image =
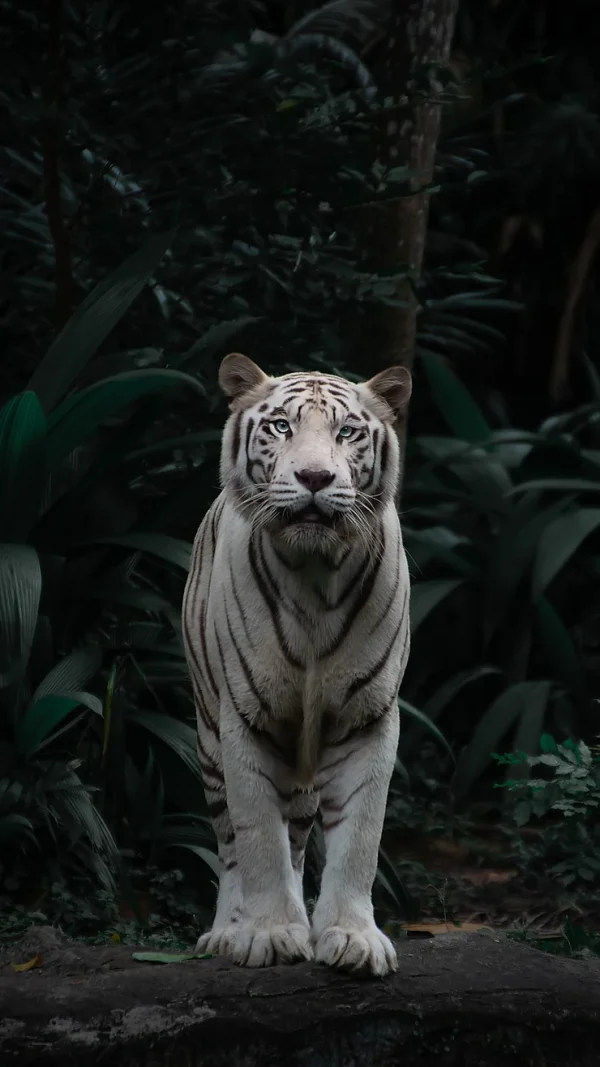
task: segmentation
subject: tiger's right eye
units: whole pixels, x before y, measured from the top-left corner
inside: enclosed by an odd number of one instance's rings
[[[287,434],[291,429],[288,421],[284,419],[279,419],[274,421],[273,426],[278,433],[283,434]]]

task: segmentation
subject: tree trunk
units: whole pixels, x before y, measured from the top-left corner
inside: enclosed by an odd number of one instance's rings
[[[376,80],[387,103],[377,120],[376,155],[378,162],[387,167],[408,166],[411,176],[408,182],[412,195],[367,205],[362,210],[359,222],[362,266],[373,271],[407,271],[410,279],[399,285],[397,297],[405,306],[374,305],[365,314],[360,332],[363,353],[366,344],[379,368],[399,363],[411,369],[414,355],[417,303],[413,287],[418,281],[422,266],[428,215],[428,187],[432,181],[441,114],[440,87],[434,69],[448,64],[458,4],[458,0],[394,0],[387,38],[382,45],[381,69],[375,71]]]

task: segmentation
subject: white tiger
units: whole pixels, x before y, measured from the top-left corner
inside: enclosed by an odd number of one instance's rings
[[[296,372],[272,379],[247,357],[234,352],[223,360],[218,378],[232,410],[223,434],[221,461],[222,492],[207,513],[196,536],[183,607],[184,638],[198,718],[198,750],[208,806],[218,842],[221,871],[214,927],[198,939],[198,951],[226,955],[238,964],[254,967],[314,958],[331,966],[383,975],[396,968],[395,948],[375,924],[371,894],[399,731],[398,692],[409,652],[409,576],[395,501],[399,472],[399,443],[393,424],[405,413],[412,387],[408,370],[394,366],[359,386],[337,376]],[[320,894],[309,924],[302,889],[305,846],[320,807],[326,851]]]

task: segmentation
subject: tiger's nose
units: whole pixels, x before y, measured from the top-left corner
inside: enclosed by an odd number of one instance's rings
[[[314,494],[330,485],[334,479],[335,474],[327,470],[303,469],[295,472],[296,479],[305,487]]]

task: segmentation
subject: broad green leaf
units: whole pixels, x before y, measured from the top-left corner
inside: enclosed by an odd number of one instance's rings
[[[32,704],[46,695],[61,695],[67,692],[79,691],[98,673],[102,660],[102,651],[98,645],[88,645],[74,650],[59,661],[46,676],[37,688],[32,698]]]
[[[466,486],[473,501],[473,505],[483,512],[500,507],[506,508],[505,498],[512,486],[512,481],[507,471],[495,455],[486,454],[485,450],[472,448],[467,454],[449,460],[447,465]]]
[[[500,743],[511,729],[520,719],[528,707],[530,700],[534,700],[539,686],[548,684],[531,681],[514,684],[505,690],[485,711],[476,726],[471,740],[459,757],[455,778],[455,791],[457,796],[463,798],[468,792],[474,782],[483,772],[491,761],[492,752],[499,750]]]
[[[581,362],[588,380],[590,391],[594,396],[596,401],[600,401],[600,375],[595,364],[584,350],[579,352],[579,359]]]
[[[471,542],[466,538],[454,535],[452,531],[443,527],[434,527],[423,530],[411,530],[404,526],[403,533],[403,539],[409,553],[409,558],[421,571],[431,561],[443,561],[453,572],[457,572],[467,578],[474,576],[473,564],[453,550],[454,547],[472,547]]]
[[[15,750],[26,759],[34,754],[42,744],[75,709],[83,705],[98,714],[102,715],[102,705],[98,698],[90,694],[73,692],[65,695],[48,694],[40,698],[28,708],[23,717],[18,720],[15,726]]]
[[[481,411],[466,389],[445,363],[431,354],[422,354],[421,359],[426,371],[434,401],[450,429],[460,439],[473,443],[480,443],[491,439],[492,432]]]
[[[529,568],[533,565],[540,537],[548,524],[557,517],[558,513],[569,506],[571,498],[561,498],[553,504],[533,511],[534,502],[523,501],[523,509],[517,509],[504,520],[499,528],[493,544],[484,586],[485,600],[484,639],[489,641],[509,610],[514,597]]]
[[[222,430],[214,429],[194,432],[173,438],[164,438],[129,453],[126,458],[129,463],[139,459],[177,449],[183,450],[195,448],[199,445],[212,444],[220,444],[222,437]]]
[[[42,578],[38,555],[30,546],[3,544],[0,548],[0,687],[7,686],[20,677],[26,668],[35,632],[42,586]]]
[[[194,342],[190,349],[182,355],[174,358],[170,361],[174,367],[188,365],[190,369],[198,369],[205,361],[210,359],[226,344],[243,329],[260,321],[258,317],[244,316],[237,319],[221,322],[209,328],[204,335]]]
[[[453,676],[437,690],[433,696],[429,698],[424,709],[429,718],[436,719],[452,700],[467,686],[484,677],[498,676],[501,672],[498,667],[483,665],[459,672]]]
[[[184,763],[198,779],[202,781],[197,752],[197,746],[196,729],[189,725],[173,717],[157,712],[148,712],[135,708],[130,708],[127,714],[127,722],[143,728],[167,745]]]
[[[18,813],[10,813],[0,817],[0,843],[6,843],[12,840],[16,837],[28,837],[33,843],[37,843],[37,841],[31,821],[26,817]]]
[[[179,371],[164,369],[147,369],[127,372],[98,382],[88,388],[73,394],[55,409],[48,421],[48,461],[51,468],[55,467],[102,424],[124,407],[140,399],[176,386],[186,385],[198,392],[204,392],[197,380]]]
[[[423,712],[430,721],[437,719],[453,699],[467,686],[481,678],[501,674],[499,668],[488,666],[480,666],[459,672],[442,685],[424,705]],[[405,737],[401,732],[400,748],[405,759],[422,739],[424,731],[418,727],[411,728]]]
[[[549,681],[530,682],[531,689],[524,703],[522,715],[514,738],[513,747],[516,752],[524,752],[528,755],[534,755],[538,753],[553,684]],[[530,766],[524,762],[518,765],[507,768],[507,778],[521,779],[525,780],[530,777]]]
[[[91,292],[79,307],[53,343],[30,380],[28,388],[36,394],[45,412],[51,412],[69,390],[89,361],[144,287],[172,242],[176,231],[172,230],[167,233],[153,236]]]
[[[538,547],[533,576],[533,592],[536,597],[543,592],[577,551],[585,539],[600,527],[600,509],[580,508],[557,518],[544,529]]]
[[[202,859],[205,864],[209,867],[218,878],[220,877],[222,868],[217,855],[209,849],[184,841],[174,841],[162,846],[166,848],[183,848]]]
[[[113,604],[121,604],[141,611],[160,614],[164,614],[174,625],[180,614],[165,597],[151,589],[136,587],[122,583],[106,581],[98,584],[91,584],[80,591],[76,591],[79,595]]]
[[[414,898],[406,888],[398,874],[394,864],[384,850],[380,847],[377,871],[377,879],[388,895],[392,904],[398,913],[398,917],[402,917],[408,921],[417,919],[420,910],[418,900]]]
[[[34,392],[25,392],[14,397],[0,410],[0,542],[13,542],[26,540],[39,514],[46,475],[46,419]]]
[[[192,545],[188,542],[163,534],[143,532],[138,532],[117,537],[99,538],[83,542],[87,544],[109,544],[152,554],[187,571],[189,567],[192,549]]]
[[[557,743],[552,735],[545,733],[540,736],[540,749],[543,753],[555,755],[559,752]]]
[[[399,698],[398,703],[401,712],[405,712],[427,731],[433,735],[446,749],[450,756],[454,761],[454,754],[448,742],[443,734],[433,721],[424,713],[404,700]]]
[[[548,672],[564,686],[567,691],[583,695],[586,688],[586,673],[579,659],[572,639],[566,626],[556,610],[546,597],[541,596],[536,605],[538,627],[545,656]]]
[[[180,963],[200,959],[209,959],[213,957],[207,953],[198,955],[195,953],[173,953],[144,951],[132,953],[132,959],[142,962],[165,964],[169,964]]]
[[[463,583],[463,579],[441,579],[421,582],[417,582],[412,586],[410,607],[411,625],[411,630],[413,634],[429,614],[448,596]]]
[[[559,478],[554,478],[542,479],[544,478],[521,483],[508,492],[507,496],[514,496],[521,493],[533,491],[560,491],[572,493],[587,492],[600,492],[600,479],[597,481],[593,481],[581,479]]]

